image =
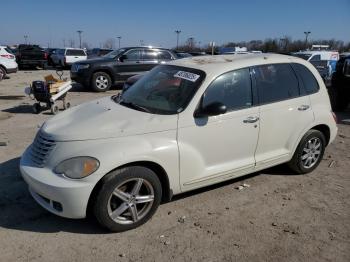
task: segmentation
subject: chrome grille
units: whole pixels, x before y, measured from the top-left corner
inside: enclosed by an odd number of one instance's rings
[[[32,161],[36,164],[37,167],[43,167],[50,153],[53,149],[55,146],[55,141],[46,135],[45,135],[40,131],[39,131],[36,136],[33,143],[32,143],[30,152]]]

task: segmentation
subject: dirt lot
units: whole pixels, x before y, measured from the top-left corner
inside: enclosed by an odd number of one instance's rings
[[[36,115],[31,112],[32,100],[24,95],[24,87],[45,75],[48,71],[21,71],[0,83],[0,142],[6,142],[7,145],[0,146],[0,261],[189,261],[350,261],[350,132],[350,125],[339,124],[338,136],[335,142],[329,146],[319,168],[311,174],[299,176],[291,174],[285,167],[278,167],[236,180],[177,197],[172,202],[161,205],[152,220],[138,229],[124,233],[112,234],[105,231],[91,220],[69,220],[52,215],[44,210],[30,197],[25,184],[20,175],[18,167],[21,154],[31,142],[40,125],[51,116],[49,111]],[[118,92],[113,90],[103,94],[90,93],[76,87],[68,96],[73,105]],[[341,119],[350,117],[350,111],[338,115]],[[251,185],[241,190],[234,188],[244,183]],[[184,222],[180,224],[179,219],[184,216]]]

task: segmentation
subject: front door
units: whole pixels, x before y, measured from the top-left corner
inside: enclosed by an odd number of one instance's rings
[[[227,113],[221,115],[208,117],[196,118],[189,114],[180,114],[178,128],[178,140],[180,159],[180,185],[183,191],[185,191],[218,182],[253,171],[255,164],[254,153],[257,145],[259,129],[259,108],[253,105],[252,87],[249,68],[245,68],[229,72],[222,75],[215,79],[206,90],[202,98],[201,107],[203,107],[214,102],[219,102],[227,106]]]
[[[129,50],[123,54],[123,60],[115,64],[115,72],[117,72],[117,81],[121,81],[125,80],[131,76],[138,74],[140,74],[144,71],[142,67],[142,49],[131,49]]]

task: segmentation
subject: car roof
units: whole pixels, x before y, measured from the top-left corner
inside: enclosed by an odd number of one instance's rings
[[[167,63],[167,64],[180,66],[198,69],[204,71],[208,75],[219,75],[225,72],[231,71],[236,69],[248,67],[256,65],[270,64],[279,63],[290,63],[294,62],[298,63],[303,64],[309,67],[309,63],[302,59],[297,57],[290,56],[277,54],[263,53],[253,53],[249,54],[240,54],[220,55],[210,56],[212,55],[202,56],[198,56],[190,57],[172,61]]]

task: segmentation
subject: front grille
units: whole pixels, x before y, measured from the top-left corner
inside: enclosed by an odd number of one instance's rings
[[[55,141],[51,139],[51,138],[39,131],[36,136],[30,150],[31,158],[37,167],[43,167],[50,153],[53,149],[55,146]]]

